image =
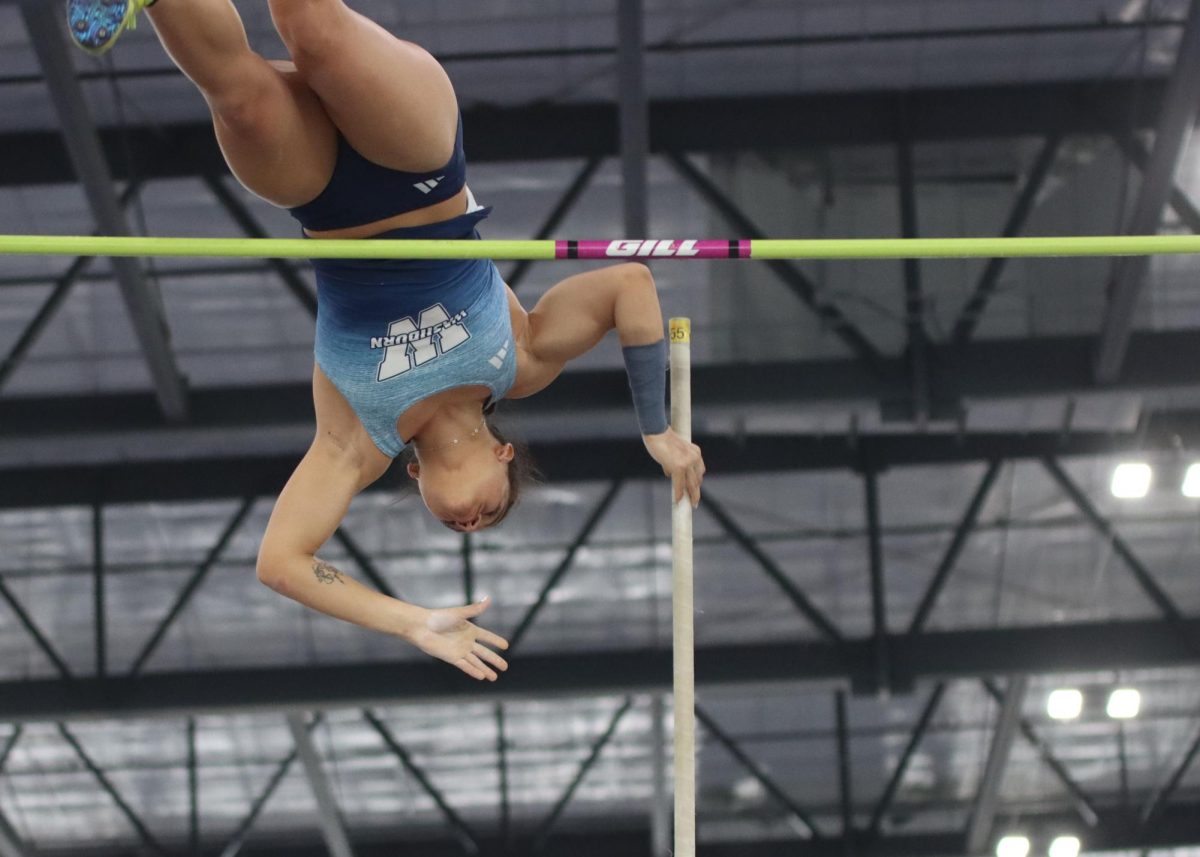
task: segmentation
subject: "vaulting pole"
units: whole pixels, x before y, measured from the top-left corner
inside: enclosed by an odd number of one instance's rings
[[[675,830],[675,857],[696,857],[696,815],[694,631],[692,508],[685,490],[683,497],[672,506],[674,706]],[[670,325],[671,426],[686,441],[691,441],[691,386],[690,319],[672,318]]]

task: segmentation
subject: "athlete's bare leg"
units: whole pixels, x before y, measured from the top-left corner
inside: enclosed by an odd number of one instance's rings
[[[269,0],[272,18],[302,77],[321,100],[329,116],[354,148],[370,160],[390,168],[418,172],[436,169],[447,163],[452,153],[458,118],[457,100],[448,76],[433,57],[417,45],[397,39],[381,27],[345,5],[344,0]]]
[[[248,190],[280,206],[295,206],[309,201],[320,193],[331,175],[336,152],[336,133],[320,102],[290,63],[271,63],[251,50],[239,15],[230,0],[161,0],[146,10],[163,45],[176,65],[199,87],[211,110],[218,141],[232,172]]]

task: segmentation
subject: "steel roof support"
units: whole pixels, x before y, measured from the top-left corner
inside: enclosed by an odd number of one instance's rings
[[[474,596],[475,592],[471,537],[471,533],[463,533],[460,551],[463,567],[464,602],[468,604],[474,603]]]
[[[1141,142],[1129,131],[1114,126],[1110,135],[1127,160],[1143,173],[1147,172],[1152,155]],[[1168,204],[1175,212],[1182,223],[1195,233],[1200,233],[1200,209],[1188,194],[1177,184],[1173,184],[1169,195]]]
[[[247,813],[221,851],[219,857],[236,857],[245,844],[254,825],[272,796],[286,777],[298,756],[298,750],[293,746],[292,750],[281,760],[257,797],[251,805]],[[322,715],[318,714],[306,727],[310,733],[322,722]]]
[[[497,733],[497,752],[499,783],[499,837],[501,845],[501,857],[507,857],[511,852],[511,818],[508,749],[509,745],[507,737],[506,716],[503,702],[497,702],[494,708]]]
[[[880,837],[884,818],[891,808],[914,755],[930,726],[948,687],[947,682],[939,682],[930,694],[907,743],[886,786],[873,811],[867,830],[868,839],[872,843]]]
[[[812,840],[820,840],[824,838],[812,815],[797,803],[731,736],[723,730],[710,714],[697,705],[695,711],[697,719],[709,734],[784,808],[809,831]]]
[[[175,601],[133,661],[129,671],[130,676],[139,675],[158,647],[167,632],[186,607],[249,514],[257,500],[253,496],[244,498],[227,523],[208,553],[195,570],[180,592]]]
[[[1038,754],[1043,763],[1047,766],[1068,792],[1074,810],[1081,820],[1090,827],[1095,827],[1100,821],[1099,811],[1096,805],[1070,775],[1065,766],[1053,753],[1048,744],[1038,733],[1028,720],[1021,718],[1018,725],[1024,738]],[[1002,703],[1005,695],[992,680],[984,679],[981,684],[997,703]]]
[[[306,726],[305,717],[298,713],[290,713],[287,717],[288,727],[318,809],[318,817],[323,837],[331,857],[353,857],[353,851],[329,781],[310,733]]]
[[[558,565],[548,578],[533,603],[508,637],[510,658],[511,653],[529,630],[547,602],[551,593],[559,584],[571,568],[578,551],[583,547],[601,521],[615,499],[624,483],[622,478],[617,478],[611,482],[610,486],[588,518]]]
[[[907,632],[910,636],[921,633],[965,546],[968,539],[975,527],[980,513],[1003,463],[1001,459],[993,459],[988,465],[983,477],[975,491],[961,520],[955,530],[950,543],[915,611]]]
[[[921,279],[921,264],[919,260],[907,259],[902,261],[905,302],[905,323],[907,334],[910,390],[914,422],[919,430],[924,430],[929,422],[931,410],[931,384],[927,349],[928,339],[924,322],[925,305]],[[896,147],[896,156],[900,211],[901,233],[903,238],[916,238],[920,236],[912,139],[907,130],[907,123],[901,112],[899,141]]]
[[[1019,727],[1022,709],[1028,690],[1028,677],[1019,674],[1008,680],[985,768],[978,789],[966,833],[967,855],[983,854],[990,839],[999,803],[999,792]]]
[[[887,693],[891,686],[891,676],[888,640],[887,609],[878,488],[878,474],[874,471],[867,471],[863,476],[869,569],[875,668],[875,690],[880,693]]]
[[[371,558],[349,534],[343,525],[335,530],[334,536],[355,562],[361,571],[382,594],[395,598],[399,597],[378,569]]]
[[[0,857],[32,857],[32,852],[28,850],[16,830],[3,814],[0,814]]]
[[[234,192],[230,190],[221,176],[211,172],[206,172],[201,175],[201,179],[234,222],[247,237],[258,239],[271,237],[259,222],[252,212]],[[317,302],[313,291],[291,262],[281,259],[267,259],[267,265],[276,273],[287,289],[310,316],[315,318],[317,313]]]
[[[701,495],[701,503],[719,524],[783,591],[796,607],[825,638],[833,642],[841,642],[844,638],[840,630],[808,597],[758,544],[729,514],[712,496],[711,491]]]
[[[81,86],[76,77],[58,8],[41,0],[20,0],[20,9],[45,75],[70,157],[99,228],[108,235],[129,235],[130,230],[113,189],[113,180]],[[146,360],[161,411],[169,421],[184,422],[188,414],[187,387],[169,344],[169,332],[159,292],[145,277],[138,259],[113,259],[111,263],[137,338]]]
[[[617,59],[617,98],[619,117],[619,135],[623,184],[623,224],[626,238],[641,238],[649,235],[648,199],[649,111],[645,79],[645,28],[643,0],[617,0],[616,13]]]
[[[1002,232],[1002,237],[1015,237],[1021,234],[1029,217],[1034,210],[1038,197],[1056,161],[1061,146],[1062,136],[1056,132],[1051,132],[1047,137],[1033,164],[1029,174],[1014,203]],[[1009,261],[1005,258],[995,258],[988,260],[972,294],[961,311],[951,334],[951,341],[960,346],[966,344],[972,337],[994,293],[1000,277]]]
[[[45,283],[52,286],[51,291],[16,340],[6,356],[0,362],[0,392],[28,354],[67,298],[76,283],[80,281],[95,257],[77,257],[60,276],[48,279]],[[141,182],[130,181],[118,199],[122,211],[141,189]],[[105,275],[106,282],[111,277]]]
[[[188,790],[188,857],[200,857],[200,826],[197,736],[197,726],[195,717],[188,717],[186,724],[187,768]]]
[[[0,577],[0,596],[9,606],[22,626],[33,640],[37,647],[52,664],[61,677],[69,679],[73,676],[72,671],[45,634],[40,629],[15,595],[9,588],[2,577]]]
[[[856,836],[853,811],[853,791],[851,771],[849,733],[846,694],[844,690],[839,689],[834,692],[834,699],[840,811],[842,831],[842,854],[846,857],[854,857],[856,850]]]
[[[309,710],[368,705],[414,705],[480,699],[483,692],[489,701],[531,699],[564,694],[595,696],[669,691],[671,675],[671,650],[649,648],[636,650],[557,654],[527,654],[502,683],[486,688],[458,679],[453,669],[437,661],[401,661],[150,673],[136,677],[28,679],[0,682],[0,722],[20,722],[96,718],[179,717],[197,713],[254,710]],[[1119,669],[1165,668],[1200,665],[1200,653],[1187,643],[1175,624],[1160,620],[1106,622],[891,635],[892,672],[901,683],[1015,673],[1044,674]],[[699,688],[737,688],[753,684],[842,680],[868,685],[873,674],[873,641],[868,637],[836,643],[818,640],[749,645],[705,645],[696,650],[697,682]],[[1189,633],[1200,633],[1200,620],[1187,620],[1183,626]],[[578,668],[584,657],[589,669]]]
[[[1191,767],[1197,755],[1200,751],[1200,733],[1197,733],[1181,760],[1167,780],[1155,792],[1142,810],[1139,815],[1140,826],[1143,831],[1149,829],[1157,820]]]
[[[0,749],[0,772],[2,772],[15,749],[22,735],[24,727],[20,724],[16,724],[6,740],[2,749]]]
[[[849,320],[833,303],[822,296],[818,287],[796,264],[783,260],[768,260],[761,262],[818,317],[823,325],[829,329],[875,374],[881,373],[883,358],[879,351]],[[679,151],[667,152],[668,159],[689,185],[736,230],[740,237],[761,239],[767,236],[712,179],[695,167],[686,154]]]
[[[1185,616],[1147,568],[1137,557],[1130,546],[1116,531],[1112,524],[1102,516],[1080,488],[1068,475],[1054,458],[1048,457],[1042,460],[1044,467],[1100,536],[1108,541],[1130,570],[1138,584],[1164,617],[1173,622],[1180,622]]]
[[[168,852],[152,834],[140,818],[115,787],[104,772],[90,757],[77,739],[62,722],[56,725],[61,736],[72,749],[83,764],[90,772],[100,786],[108,795],[132,827],[143,844],[157,854],[167,857]]]
[[[95,666],[97,676],[103,678],[108,673],[105,591],[105,581],[106,573],[104,547],[104,505],[97,501],[91,507],[93,566],[93,599]]]
[[[468,855],[479,855],[481,851],[478,837],[450,805],[440,791],[394,736],[390,729],[374,714],[368,710],[363,710],[363,717],[376,731],[390,750],[398,759],[409,774],[413,777],[432,799],[444,816],[454,837]]]
[[[1188,17],[1156,130],[1154,147],[1127,231],[1131,234],[1156,234],[1161,224],[1164,207],[1170,196],[1178,169],[1200,109],[1200,0],[1194,0],[1189,6]],[[1111,291],[1098,345],[1095,369],[1097,381],[1107,384],[1120,375],[1133,326],[1138,301],[1150,263],[1148,257],[1121,258],[1114,263]]]
[[[534,235],[534,240],[544,240],[552,237],[590,184],[596,172],[606,159],[598,155],[587,158],[554,207]],[[518,291],[534,262],[525,259],[514,264],[505,278],[508,285],[514,292]]]
[[[589,754],[583,761],[574,777],[551,811],[538,827],[533,839],[532,853],[536,855],[544,852],[554,827],[588,773],[596,763],[604,749],[615,734],[621,721],[633,705],[633,698],[627,696],[613,715],[606,729],[594,743]]]

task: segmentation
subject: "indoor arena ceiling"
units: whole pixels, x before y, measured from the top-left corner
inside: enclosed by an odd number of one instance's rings
[[[639,448],[616,347],[598,350],[542,398],[500,410],[540,453],[548,479],[501,528],[463,540],[431,521],[398,477],[359,499],[327,557],[399,595],[433,607],[491,593],[490,628],[523,635],[511,673],[493,687],[467,686],[403,646],[303,610],[254,582],[254,557],[275,491],[311,438],[311,274],[304,264],[148,261],[190,397],[190,419],[167,426],[106,260],[0,258],[0,811],[0,855],[8,822],[41,855],[189,854],[189,797],[198,795],[202,853],[289,855],[321,854],[313,800],[284,714],[325,710],[310,728],[359,855],[499,853],[506,830],[527,846],[608,729],[612,733],[555,827],[546,855],[641,854],[653,792],[652,694],[668,689],[670,527],[665,490]],[[667,311],[695,321],[695,423],[710,458],[709,503],[697,513],[697,654],[702,714],[700,829],[707,855],[846,854],[916,857],[961,853],[1007,689],[1029,674],[995,828],[1029,833],[1039,857],[1052,836],[1079,835],[1086,850],[1158,850],[1199,843],[1200,767],[1179,764],[1197,746],[1200,525],[1178,482],[1200,440],[1199,261],[1156,259],[1132,324],[1136,334],[1118,379],[1098,385],[1092,367],[1113,267],[1109,261],[932,262],[919,265],[930,386],[918,395],[901,263],[871,262],[755,267],[726,262],[653,267]],[[897,150],[911,144],[918,235],[999,235],[1029,189],[1024,234],[1112,234],[1128,222],[1189,6],[1184,0],[801,0],[646,2],[647,86],[651,100],[650,218],[654,236],[891,236],[904,232]],[[460,93],[474,194],[494,209],[485,238],[529,238],[576,181],[582,189],[552,237],[621,237],[621,174],[615,151],[615,3],[610,0],[359,0],[351,5],[442,58]],[[135,232],[184,236],[297,235],[295,223],[221,176],[202,99],[170,65],[145,22],[106,59],[72,56]],[[16,0],[0,0],[0,233],[87,234],[96,225],[59,141],[60,123]],[[1123,454],[1143,455],[1158,466],[1155,489],[1140,503],[1112,498],[1108,479]],[[282,57],[264,0],[237,0],[255,49]],[[1083,716],[1069,723],[1048,718],[1046,696],[1061,685],[1084,690]],[[1140,688],[1142,716],[1115,722],[1103,709],[1109,689]],[[517,291],[530,301],[577,265],[534,265]],[[1177,195],[1200,197],[1200,161],[1193,146],[1181,159]],[[1200,216],[1176,199],[1163,231],[1199,230]],[[979,325],[959,336],[971,297],[993,276]],[[93,586],[105,569],[105,649],[98,650]],[[873,569],[886,580],[885,638],[878,632]],[[32,318],[53,313],[29,349],[12,358]]]

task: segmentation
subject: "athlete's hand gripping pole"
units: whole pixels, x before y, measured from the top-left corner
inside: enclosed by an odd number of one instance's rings
[[[672,495],[673,619],[674,749],[675,800],[674,812],[675,828],[674,857],[696,857],[695,793],[694,630],[692,506],[684,485],[678,484],[687,477],[675,475]],[[672,318],[669,325],[670,340],[671,425],[675,433],[691,444],[690,319]]]

